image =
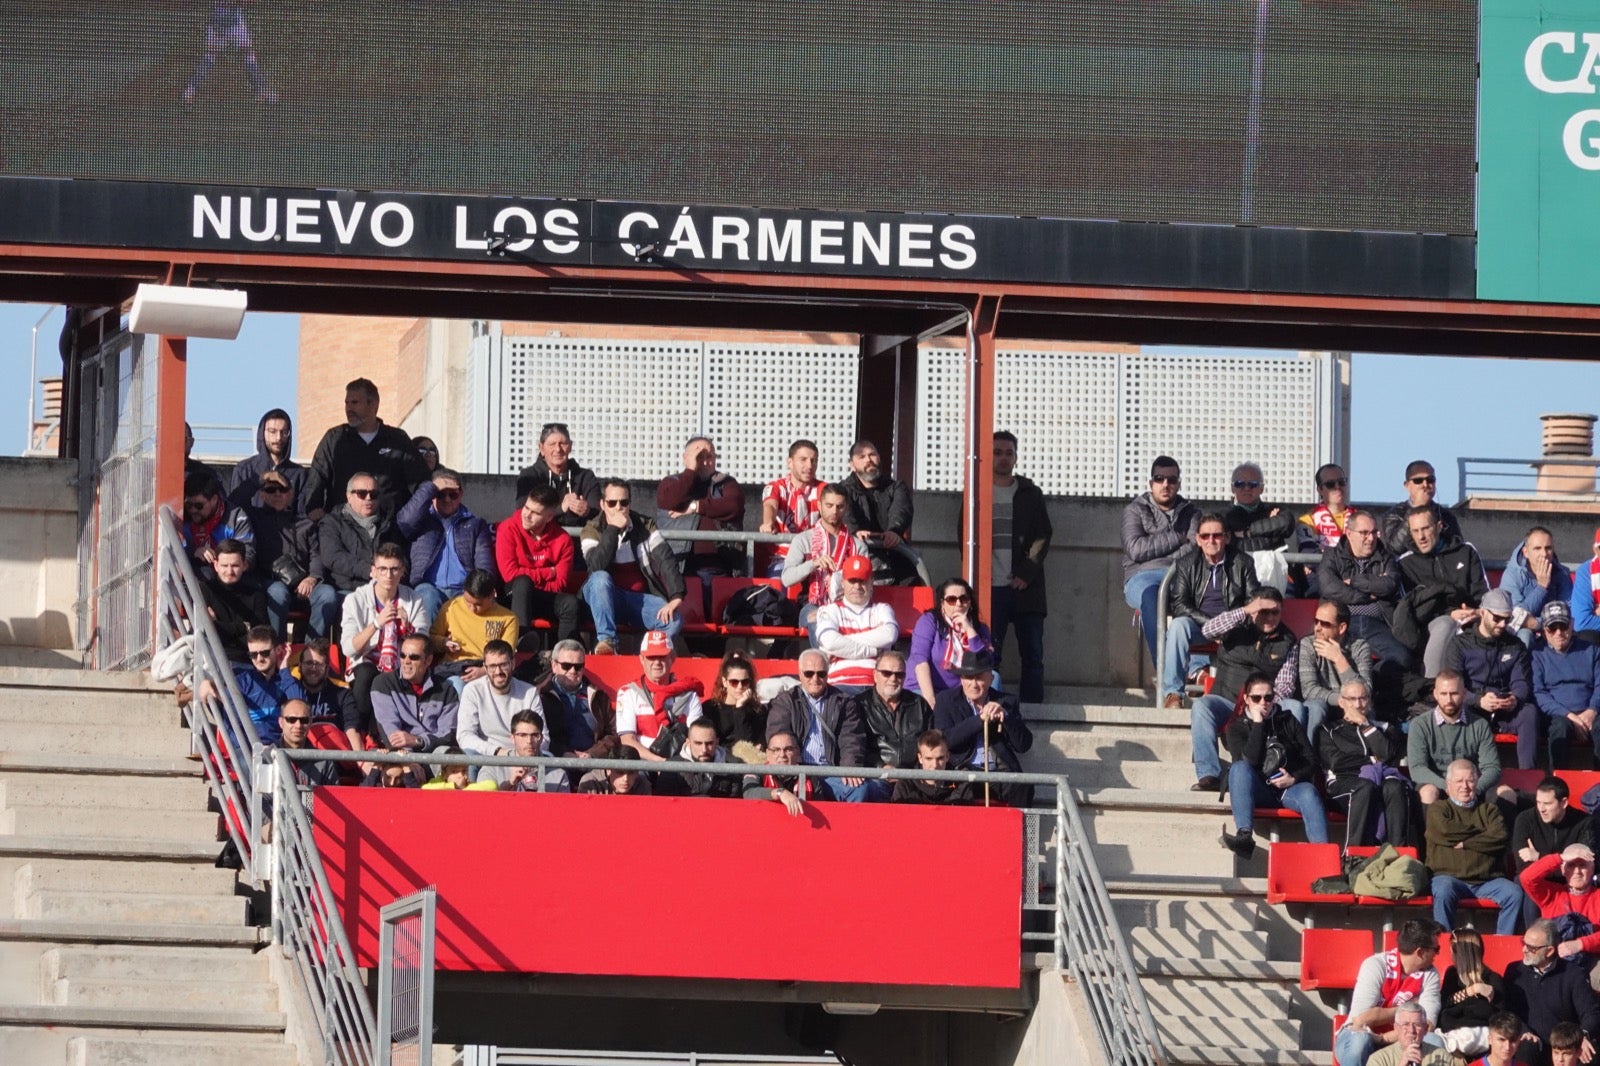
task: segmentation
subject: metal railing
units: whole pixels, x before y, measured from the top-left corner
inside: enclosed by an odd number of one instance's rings
[[[1028,785],[1054,790],[1054,807],[1024,809],[1023,913],[1048,912],[1054,919],[1049,932],[1022,931],[1022,943],[1042,941],[1052,946],[1055,967],[1072,975],[1088,999],[1106,1062],[1118,1066],[1163,1066],[1165,1054],[1125,938],[1113,914],[1108,893],[1067,779],[1056,775],[965,770],[938,771],[804,765],[778,767],[756,764],[670,761],[646,764],[633,760],[580,758],[465,755],[458,753],[394,753],[272,749],[275,758],[292,762],[365,762],[387,765],[518,767],[580,771],[600,769],[736,776],[756,774],[802,778],[850,777]],[[535,791],[545,791],[548,775],[542,772],[531,775]],[[275,821],[285,800],[274,801]],[[1056,844],[1053,861],[1048,843]]]
[[[755,548],[756,544],[791,544],[795,535],[791,533],[773,534],[750,531],[704,530],[661,530],[662,535],[669,541],[696,541],[716,543],[736,543],[744,546],[746,576],[754,576]],[[907,559],[913,565],[924,584],[931,586],[933,582],[921,555],[908,543],[902,543],[891,550]],[[582,530],[571,530],[574,540],[579,539]]]
[[[183,640],[190,647],[192,698],[186,712],[193,748],[247,878],[255,887],[272,884],[272,937],[290,959],[313,1010],[324,1052],[321,1061],[348,1066],[373,1066],[376,1057],[374,1016],[313,838],[292,766],[277,749],[262,745],[207,610],[197,575],[183,550],[174,514],[163,506],[158,527],[157,645],[162,651]]]
[[[1165,653],[1169,616],[1169,587],[1173,577],[1175,566],[1169,566],[1164,574],[1158,590],[1157,610],[1158,614],[1156,650],[1157,660],[1153,665],[1157,682],[1156,689],[1155,707],[1160,710],[1163,697],[1161,690],[1162,659]],[[1286,552],[1284,555],[1285,563],[1318,565],[1322,558],[1322,554],[1303,552]]]
[[[434,981],[437,892],[433,885],[381,908],[377,1032],[378,1066],[432,1066],[432,1054]]]
[[[1464,503],[1471,495],[1573,497],[1592,500],[1596,493],[1596,471],[1600,466],[1600,456],[1547,456],[1535,459],[1458,457],[1457,464],[1459,503]],[[1546,491],[1540,494],[1538,483],[1542,477],[1548,480]]]

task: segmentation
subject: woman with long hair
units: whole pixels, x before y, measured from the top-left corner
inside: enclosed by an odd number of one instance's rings
[[[768,710],[758,699],[755,690],[755,670],[752,663],[738,650],[727,652],[722,661],[709,698],[702,706],[703,716],[717,728],[720,743],[733,756],[747,762],[762,762]]]
[[[931,704],[939,693],[957,684],[961,665],[969,656],[990,650],[990,630],[980,619],[973,588],[964,580],[953,577],[936,587],[934,606],[918,619],[911,636],[908,666],[915,683],[908,685]]]
[[[1328,837],[1326,810],[1315,783],[1317,768],[1312,746],[1295,716],[1277,703],[1273,679],[1265,673],[1252,673],[1241,687],[1233,714],[1223,729],[1224,744],[1232,760],[1227,783],[1237,833],[1222,832],[1222,844],[1247,859],[1254,851],[1253,820],[1256,807],[1288,807],[1301,815],[1308,842],[1327,843]]]
[[[1488,967],[1484,959],[1484,944],[1478,930],[1465,926],[1452,932],[1452,964],[1444,973],[1441,989],[1441,1002],[1437,1030],[1449,1051],[1471,1058],[1488,1050],[1488,1025],[1491,1017],[1503,1009],[1504,987],[1501,977]]]

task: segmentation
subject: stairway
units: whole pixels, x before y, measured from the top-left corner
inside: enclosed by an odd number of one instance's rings
[[[285,1041],[285,1019],[264,949],[268,931],[251,923],[251,903],[233,871],[216,868],[218,818],[207,810],[207,792],[172,695],[156,689],[143,674],[99,674],[67,670],[0,667],[0,1063],[88,1066],[295,1066],[295,1049]]]
[[[1254,858],[1244,863],[1220,845],[1218,838],[1230,811],[1215,795],[1188,792],[1193,780],[1188,711],[1154,710],[1144,692],[1103,689],[1056,689],[1046,697],[1052,702],[1028,710],[1036,742],[1025,763],[1030,771],[1067,774],[1162,1039],[1171,1063],[1328,1066],[1330,1010],[1316,995],[1298,989],[1300,924],[1264,900],[1268,823],[1258,826],[1261,843]],[[1303,839],[1297,824],[1281,826],[1285,839]]]

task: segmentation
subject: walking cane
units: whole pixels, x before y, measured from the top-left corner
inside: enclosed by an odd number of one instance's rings
[[[990,747],[990,719],[985,715],[982,719],[983,727],[983,738],[985,758],[984,763],[984,770],[986,775],[984,783],[984,807],[990,806],[990,783],[988,776],[990,769],[991,752]]]

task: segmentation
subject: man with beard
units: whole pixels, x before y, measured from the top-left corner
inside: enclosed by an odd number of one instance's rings
[[[862,550],[872,559],[875,584],[915,585],[919,583],[915,564],[909,556],[900,550],[908,535],[914,518],[912,490],[906,483],[890,478],[882,468],[879,450],[872,441],[863,439],[852,445],[850,456],[851,473],[838,483],[845,493],[848,503],[844,518],[844,526],[856,536]]]

